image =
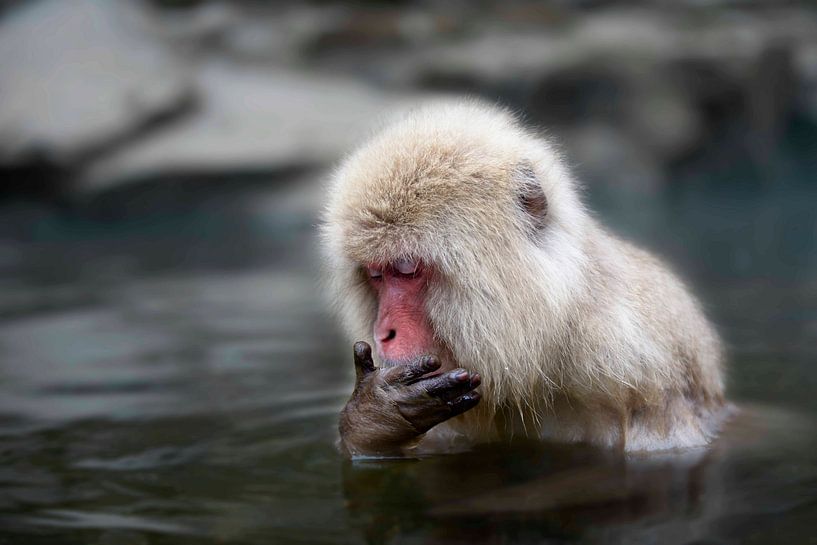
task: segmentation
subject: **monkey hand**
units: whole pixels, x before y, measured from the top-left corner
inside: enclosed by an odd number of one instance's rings
[[[422,356],[407,364],[386,368],[376,368],[372,360],[371,348],[366,342],[357,342],[353,348],[356,370],[356,383],[354,392],[341,413],[339,425],[341,449],[349,456],[392,456],[404,454],[404,449],[416,444],[422,435],[434,426],[474,407],[480,401],[480,394],[474,390],[480,383],[480,376],[462,369],[429,376],[440,367],[440,362],[432,356]]]

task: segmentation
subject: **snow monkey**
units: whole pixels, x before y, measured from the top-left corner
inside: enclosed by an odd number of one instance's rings
[[[399,456],[500,439],[513,434],[567,442],[581,442],[628,452],[653,451],[705,445],[715,436],[725,413],[721,347],[716,334],[688,289],[657,258],[609,233],[582,206],[576,184],[552,146],[524,128],[510,112],[476,102],[438,102],[413,111],[375,136],[343,162],[333,179],[322,224],[328,279],[334,303],[353,340],[357,376],[354,392],[340,415],[340,448],[349,456]]]

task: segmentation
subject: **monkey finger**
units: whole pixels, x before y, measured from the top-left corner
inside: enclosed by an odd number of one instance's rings
[[[457,369],[453,371],[433,377],[417,383],[427,394],[445,401],[450,401],[476,388],[481,382],[481,378],[479,374],[469,372],[463,369]]]
[[[451,412],[450,416],[452,417],[463,413],[469,410],[478,404],[481,398],[479,392],[470,392],[462,396],[447,403],[450,408]]]
[[[414,398],[410,400],[398,401],[397,405],[400,413],[420,434],[452,417],[452,407],[447,403],[441,402],[440,400],[424,396],[424,398]]]
[[[386,383],[390,385],[395,385],[400,384],[409,385],[418,381],[422,376],[439,368],[441,364],[434,356],[426,355],[418,358],[410,363],[389,368],[385,373],[383,378]]]
[[[413,425],[418,432],[422,433],[435,426],[474,407],[481,399],[479,392],[469,392],[450,401],[442,402],[438,399],[431,401],[428,397],[426,402],[418,401],[398,403],[398,408],[402,416]]]
[[[376,369],[373,362],[370,345],[367,342],[359,341],[354,344],[354,360],[355,364],[357,381],[359,382],[367,375],[374,372]]]

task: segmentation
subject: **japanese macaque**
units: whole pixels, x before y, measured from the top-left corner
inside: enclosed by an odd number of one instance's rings
[[[706,445],[714,437],[728,410],[723,395],[722,354],[719,339],[690,292],[658,259],[607,232],[582,206],[576,184],[552,146],[529,131],[509,112],[476,102],[439,102],[414,111],[373,137],[342,164],[331,183],[323,227],[329,283],[335,306],[355,343],[357,378],[354,393],[340,415],[340,447],[349,456],[388,456],[449,449],[515,435],[619,449],[626,452],[653,451]]]

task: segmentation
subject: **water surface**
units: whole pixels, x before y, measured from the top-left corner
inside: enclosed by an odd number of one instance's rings
[[[0,259],[0,543],[550,543],[573,542],[638,543],[802,543],[817,540],[817,463],[814,419],[817,415],[817,214],[817,189],[807,179],[816,166],[801,157],[787,170],[754,180],[712,182],[712,176],[738,176],[737,170],[705,176],[691,172],[683,185],[649,193],[593,190],[589,197],[607,222],[668,258],[690,280],[730,345],[730,390],[733,400],[762,407],[740,431],[741,448],[635,462],[586,448],[514,442],[426,460],[347,463],[334,450],[336,416],[352,388],[351,347],[342,339],[321,298],[314,246],[314,203],[319,192],[304,178],[280,189],[274,184],[201,194],[183,203],[157,195],[112,199],[101,211],[90,206],[74,210],[3,204]]]

